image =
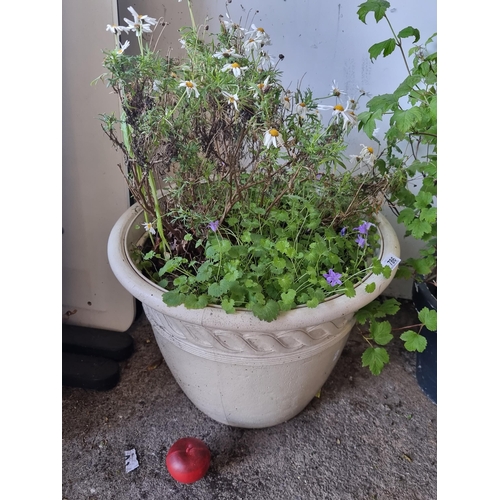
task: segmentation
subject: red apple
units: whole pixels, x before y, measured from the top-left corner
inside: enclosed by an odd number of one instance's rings
[[[178,440],[172,445],[167,454],[166,459],[166,465],[169,472],[173,478],[179,482],[189,484],[197,481],[205,475],[209,467],[211,454],[207,445],[202,441],[196,438],[189,437]]]

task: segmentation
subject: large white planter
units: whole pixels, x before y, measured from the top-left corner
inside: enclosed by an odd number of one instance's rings
[[[196,310],[187,309],[183,306],[169,307],[161,300],[164,290],[143,276],[134,265],[128,251],[143,235],[144,230],[136,226],[143,221],[143,211],[136,203],[122,215],[111,231],[108,244],[108,257],[112,270],[122,285],[143,304],[144,311],[152,326],[156,340],[169,368],[182,390],[197,408],[218,422],[237,427],[256,428],[269,427],[291,419],[304,409],[323,385],[337,362],[354,324],[354,313],[381,294],[393,278],[386,279],[381,275],[369,275],[357,289],[356,297],[348,298],[344,295],[331,298],[313,309],[302,307],[283,313],[271,323],[257,319],[251,312],[244,311],[228,314],[219,307],[211,306]],[[390,255],[399,257],[400,251],[398,239],[391,225],[384,216],[378,215],[378,227],[381,237],[381,260]],[[365,284],[376,282],[376,291],[370,294],[364,292]]]

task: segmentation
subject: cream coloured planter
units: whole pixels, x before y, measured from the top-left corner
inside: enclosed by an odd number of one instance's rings
[[[108,256],[111,267],[119,282],[135,297],[142,302],[145,313],[152,326],[156,340],[170,370],[180,387],[196,407],[216,421],[235,427],[256,428],[268,427],[287,421],[302,411],[324,384],[337,362],[355,322],[354,313],[372,301],[386,289],[395,274],[395,269],[389,279],[374,275],[368,276],[356,290],[356,296],[350,299],[343,295],[330,298],[315,308],[299,307],[281,314],[275,321],[267,322],[258,319],[250,312],[242,310],[229,315],[219,307],[213,306],[195,310],[187,309],[183,306],[169,307],[162,300],[163,289],[144,277],[134,265],[128,251],[144,233],[144,229],[135,227],[143,221],[142,209],[136,204],[129,208],[116,223],[111,232],[108,243]],[[378,217],[378,227],[381,237],[381,260],[391,254],[399,258],[400,251],[398,239],[390,223],[381,213]],[[369,294],[364,291],[365,285],[376,282],[376,291]]]

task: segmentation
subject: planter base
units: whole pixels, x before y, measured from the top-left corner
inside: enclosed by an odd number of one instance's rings
[[[260,428],[273,426],[291,419],[303,410],[314,397],[326,381],[338,360],[354,324],[353,315],[309,328],[263,334],[255,332],[239,332],[206,328],[167,317],[144,305],[144,310],[152,326],[156,340],[170,370],[180,387],[197,408],[218,422],[232,426],[246,428]]]

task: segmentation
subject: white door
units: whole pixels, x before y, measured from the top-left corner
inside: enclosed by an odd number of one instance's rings
[[[127,330],[135,318],[135,300],[118,282],[110,269],[107,258],[107,241],[109,233],[114,223],[130,204],[127,186],[117,166],[122,160],[121,155],[114,150],[109,140],[101,129],[98,114],[107,112],[119,113],[118,97],[110,93],[103,83],[91,86],[90,82],[104,72],[102,65],[102,49],[114,47],[114,35],[105,29],[107,24],[118,24],[116,0],[65,0],[62,5],[63,20],[62,33],[62,210],[62,303],[63,321],[74,325],[121,331]]]

